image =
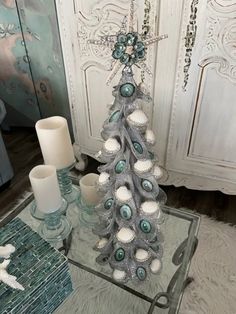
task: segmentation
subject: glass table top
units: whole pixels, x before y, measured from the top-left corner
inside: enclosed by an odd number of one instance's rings
[[[112,271],[109,265],[102,266],[95,262],[95,258],[100,254],[92,249],[99,238],[92,231],[92,224],[84,223],[84,211],[74,204],[70,204],[67,211],[67,216],[73,226],[71,242],[70,248],[68,254],[74,291],[56,312],[59,313],[106,313],[135,313],[154,313],[178,313],[183,293],[184,282],[187,277],[192,255],[192,251],[199,227],[200,220],[199,216],[190,212],[163,206],[165,221],[161,226],[161,230],[164,238],[163,248],[162,269],[158,275],[151,274],[145,282],[138,285],[131,282],[124,285],[115,283],[112,278]],[[14,212],[0,223],[0,226],[16,216],[20,218],[36,232],[41,222],[32,217],[30,211],[33,199],[32,193],[25,201],[18,206]],[[175,277],[169,307],[165,309],[155,306],[153,311],[148,311],[154,297],[159,293],[166,292],[171,281],[173,282],[173,275]],[[184,242],[184,250],[179,261],[176,251]],[[97,217],[86,215],[87,222],[92,221]],[[63,243],[58,243],[57,248],[61,247]],[[176,272],[180,267],[180,271],[176,275]],[[164,299],[162,303],[167,302]]]

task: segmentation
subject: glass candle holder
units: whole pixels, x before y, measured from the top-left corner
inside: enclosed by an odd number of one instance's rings
[[[52,213],[45,213],[44,217],[44,221],[42,221],[39,227],[38,231],[39,233],[44,239],[52,244],[54,244],[67,238],[71,232],[72,228],[71,225],[65,216],[61,214],[61,209],[59,208],[58,210]]]
[[[91,173],[84,176],[80,179],[80,196],[78,200],[78,206],[80,210],[80,220],[82,224],[88,227],[96,226],[95,225],[97,224],[98,220],[97,216],[96,216],[94,208],[99,202],[101,198],[97,190],[97,184],[99,176],[99,175],[92,173]]]
[[[45,213],[39,210],[38,211],[37,205],[35,200],[33,200],[30,208],[30,212],[32,216],[33,217],[38,220],[44,220],[45,218]],[[66,211],[68,207],[68,205],[67,201],[63,198],[62,199],[62,204],[60,208],[61,214],[64,215],[66,214]]]
[[[54,243],[66,239],[69,235],[71,231],[71,226],[66,217],[62,215],[62,211],[66,211],[67,203],[62,199],[57,178],[57,175],[55,166],[47,165],[40,165],[33,168],[30,173],[29,176],[33,191],[35,199],[36,206],[38,211],[43,213],[44,219],[41,223],[39,227],[39,234],[49,242]]]
[[[72,203],[77,201],[80,195],[79,189],[72,184],[72,181],[70,177],[69,176],[69,171],[74,167],[74,163],[70,166],[59,170],[57,170],[57,175],[60,189],[62,196],[68,203]]]

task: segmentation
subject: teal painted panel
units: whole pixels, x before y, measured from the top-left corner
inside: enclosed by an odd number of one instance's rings
[[[8,112],[11,117],[10,124],[15,124],[28,126],[33,125],[39,118],[55,115],[60,115],[66,117],[71,127],[71,120],[65,74],[55,5],[54,0],[17,0],[16,3],[12,0],[0,0],[0,51],[4,51],[0,55],[0,96],[8,105]]]
[[[30,69],[26,55],[25,45],[23,39],[20,25],[15,3],[15,1],[9,0],[0,0],[0,78],[0,98],[7,104],[6,108],[8,113],[11,112],[11,124],[30,126],[40,118],[40,113],[31,74]]]
[[[24,36],[25,37],[31,37],[26,43],[33,78],[36,90],[39,106],[43,117],[60,114],[70,120],[70,114],[64,67],[59,34],[55,4],[53,0],[43,0],[39,1],[31,0],[18,0],[17,3]]]

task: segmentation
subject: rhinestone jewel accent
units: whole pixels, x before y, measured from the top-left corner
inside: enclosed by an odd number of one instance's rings
[[[143,179],[141,185],[142,183],[142,187],[145,191],[150,192],[153,190],[153,186],[151,182],[149,180]]]
[[[104,206],[104,207],[107,211],[108,210],[113,206],[114,202],[113,198],[108,199],[105,203]]]
[[[118,110],[113,113],[112,114],[109,119],[109,122],[117,122],[119,119],[120,115],[120,111]]]
[[[141,230],[145,233],[150,233],[152,228],[150,222],[148,220],[144,219],[142,220],[141,220],[139,225]]]
[[[129,83],[124,83],[126,84],[122,84],[120,87],[120,92],[121,96],[126,97],[130,97],[134,94],[135,88],[135,86],[133,84]]]
[[[137,274],[138,279],[142,281],[145,280],[147,273],[146,275],[146,271],[145,268],[141,267],[138,267],[136,271],[136,276]]]
[[[119,174],[124,170],[126,165],[126,161],[125,160],[121,160],[118,162],[117,163],[115,167],[115,171],[118,175]]]
[[[129,206],[126,204],[120,207],[120,214],[123,219],[128,220],[132,217],[132,211],[130,207],[131,206]]]
[[[136,151],[140,154],[142,154],[143,153],[143,149],[141,145],[142,144],[140,144],[137,142],[133,142],[133,146]]]
[[[123,248],[118,248],[120,249],[117,249],[115,253],[115,257],[116,261],[122,261],[125,257],[125,252]]]

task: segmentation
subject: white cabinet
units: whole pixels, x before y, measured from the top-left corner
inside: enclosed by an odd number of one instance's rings
[[[149,49],[147,62],[153,73],[153,77],[146,77],[146,82],[153,97],[153,103],[145,108],[157,137],[156,151],[159,156],[160,162],[167,170],[168,174],[164,178],[162,183],[199,189],[218,189],[227,193],[236,194],[236,29],[236,0],[159,0],[150,0],[152,9],[150,15],[151,33],[156,34],[168,33],[170,37]],[[129,0],[71,0],[67,1],[57,0],[57,7],[71,109],[78,158],[80,153],[93,156],[101,147],[100,129],[107,115],[108,107],[113,103],[112,87],[105,84],[111,64],[111,50],[88,45],[88,39],[97,38],[101,35],[116,33],[128,11]],[[144,7],[144,0],[137,0],[137,26],[141,29]],[[140,73],[136,74],[136,82],[140,81]],[[111,85],[115,85],[119,78],[118,75]]]

